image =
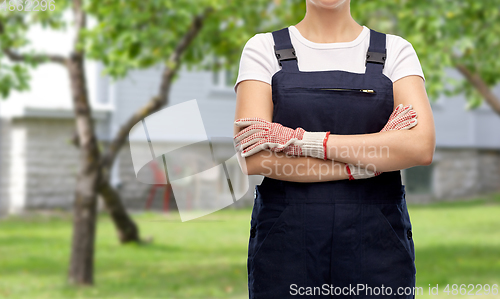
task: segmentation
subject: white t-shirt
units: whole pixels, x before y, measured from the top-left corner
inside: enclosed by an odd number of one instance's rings
[[[341,70],[356,73],[365,73],[365,62],[370,40],[370,30],[365,25],[359,36],[354,40],[349,42],[329,43],[316,43],[308,40],[302,36],[294,25],[288,27],[292,44],[298,58],[298,66],[300,71],[314,71]],[[240,61],[238,77],[234,86],[235,93],[239,82],[250,79],[262,81],[271,84],[271,76],[281,69],[274,52],[274,40],[271,32],[259,33],[248,40],[243,49]],[[402,37],[386,33],[386,42],[387,56],[383,73],[394,82],[401,78],[411,75],[418,75],[425,79],[418,57],[412,45]]]

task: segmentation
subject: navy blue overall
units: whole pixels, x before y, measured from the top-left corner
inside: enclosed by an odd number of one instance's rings
[[[391,171],[369,179],[328,181],[313,183],[290,182],[265,177],[262,183],[256,186],[248,251],[248,283],[250,299],[315,298],[413,298],[416,274],[414,247],[409,216],[405,199],[405,189],[401,179],[400,171]],[[353,73],[339,70],[302,72],[298,69],[297,58],[290,39],[288,27],[272,32],[275,43],[275,51],[282,69],[272,76],[273,121],[294,129],[299,127],[312,132],[329,131],[333,134],[363,134],[379,132],[387,122],[394,108],[393,89],[392,81],[382,73],[386,52],[386,35],[370,29],[370,44],[367,55],[365,73]],[[377,149],[377,155],[387,155],[387,149],[381,152]]]

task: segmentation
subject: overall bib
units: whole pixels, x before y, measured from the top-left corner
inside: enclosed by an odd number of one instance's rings
[[[413,291],[416,276],[415,257],[410,221],[405,199],[405,188],[402,184],[400,171],[391,171],[369,179],[329,181],[310,183],[289,182],[265,177],[261,185],[256,186],[248,250],[248,283],[250,299],[318,298],[414,298]],[[386,52],[386,35],[370,29],[370,41],[364,74],[353,73],[339,70],[300,72],[287,27],[273,32],[276,55],[282,68],[272,76],[273,121],[294,129],[300,127],[311,132],[329,131],[333,134],[365,134],[379,132],[387,122],[394,108],[392,81],[382,73]],[[376,149],[368,147],[359,151],[359,155],[388,155],[388,149]],[[306,165],[297,171],[308,172]]]

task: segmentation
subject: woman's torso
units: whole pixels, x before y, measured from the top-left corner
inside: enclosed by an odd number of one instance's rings
[[[380,57],[386,52],[385,35],[374,31],[370,32],[370,42],[368,51],[376,61],[366,61],[366,73],[355,73],[339,70],[315,71],[299,71],[298,60],[303,59],[299,56],[293,59],[291,39],[288,30],[284,30],[273,32],[276,48],[283,57],[292,58],[281,61],[282,69],[272,76],[273,121],[294,129],[299,127],[312,132],[329,131],[335,135],[369,134],[379,132],[387,122],[394,106],[392,81],[383,73],[384,65]],[[403,192],[400,171],[391,171],[369,179],[349,181],[345,180],[304,183],[293,182],[265,177],[260,187],[263,196],[286,199],[332,201],[373,201],[391,198],[400,198]],[[362,147],[351,149],[342,147],[335,149],[341,158],[349,154],[359,157],[391,156],[388,147],[376,147],[367,145]],[[315,173],[305,164],[300,171],[306,175]],[[332,167],[333,171],[344,171],[344,168]]]

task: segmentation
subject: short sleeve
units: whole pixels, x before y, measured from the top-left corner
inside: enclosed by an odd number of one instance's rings
[[[242,81],[251,79],[261,81],[270,84],[272,76],[276,71],[277,62],[275,60],[273,46],[273,41],[269,39],[268,35],[269,33],[258,33],[248,40],[243,48],[239,66],[238,76],[234,86],[234,91],[236,92],[238,83]]]
[[[425,82],[425,79],[419,59],[415,50],[410,42],[401,37],[395,35],[391,35],[391,44],[388,49],[386,65],[388,73],[388,77],[394,82],[406,76],[413,75],[421,76]]]

